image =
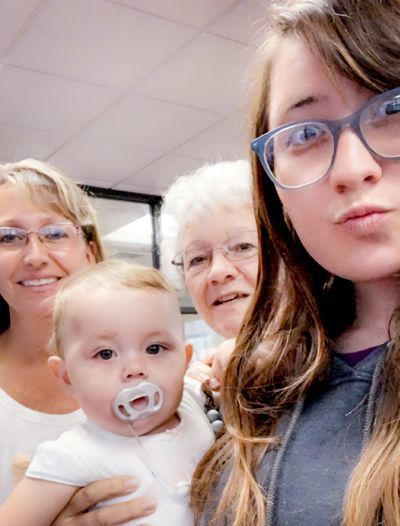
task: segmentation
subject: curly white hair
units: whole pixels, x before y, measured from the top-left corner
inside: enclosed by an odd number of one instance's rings
[[[217,207],[223,206],[231,210],[239,209],[247,206],[252,208],[251,171],[249,162],[245,160],[227,161],[204,165],[192,173],[178,177],[165,194],[161,210],[160,225],[161,271],[175,286],[179,290],[184,290],[184,280],[181,274],[171,262],[175,255],[182,251],[181,240],[181,233],[187,224],[199,219]]]

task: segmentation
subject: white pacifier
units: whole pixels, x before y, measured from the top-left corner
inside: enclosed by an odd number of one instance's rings
[[[117,396],[113,403],[113,408],[117,417],[124,421],[132,421],[145,418],[159,411],[163,402],[163,394],[161,388],[154,384],[149,382],[143,382],[133,387],[124,388]],[[140,403],[138,399],[144,399],[140,401]],[[142,407],[134,407],[137,406],[144,406]]]

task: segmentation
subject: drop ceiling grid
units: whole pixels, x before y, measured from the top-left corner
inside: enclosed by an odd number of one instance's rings
[[[7,22],[8,29],[0,39],[0,52],[4,52],[0,78],[0,161],[32,156],[49,160],[83,182],[132,191],[161,193],[178,174],[193,169],[203,162],[246,155],[240,123],[242,119],[242,86],[245,69],[252,51],[247,30],[262,16],[263,0],[115,0],[3,0],[0,4],[0,27]]]

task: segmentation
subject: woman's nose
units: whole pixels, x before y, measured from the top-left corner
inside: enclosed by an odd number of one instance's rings
[[[28,237],[26,245],[22,248],[23,252],[23,258],[25,264],[36,268],[39,268],[48,263],[49,257],[49,253],[47,249],[43,244],[36,233],[31,233]]]
[[[207,279],[211,282],[223,282],[227,280],[232,279],[237,275],[237,268],[232,261],[230,261],[222,249],[218,249],[213,251],[213,252],[208,270]]]
[[[351,129],[345,129],[340,135],[338,141],[335,159],[330,174],[330,184],[340,193],[350,190],[355,190],[364,184],[373,184],[380,180],[382,176],[382,168],[378,161]]]

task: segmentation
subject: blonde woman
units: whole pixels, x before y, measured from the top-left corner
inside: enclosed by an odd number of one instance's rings
[[[255,99],[252,135],[254,195],[260,242],[260,280],[252,307],[227,370],[222,394],[226,432],[201,462],[193,481],[193,500],[198,524],[244,526],[376,526],[398,526],[400,522],[400,387],[399,284],[400,256],[400,2],[396,0],[303,0],[289,3],[276,14],[263,51]],[[260,370],[260,352],[264,359]]]
[[[41,442],[57,438],[62,432],[83,421],[85,417],[74,400],[64,392],[48,368],[47,363],[52,326],[53,300],[60,283],[68,276],[102,259],[103,253],[94,213],[87,195],[73,182],[49,164],[30,159],[0,166],[0,429],[0,500],[4,499],[13,487],[13,471],[22,470]],[[128,477],[116,477],[112,479],[96,482],[77,492],[55,523],[57,525],[83,526],[100,522],[105,525],[114,525],[130,518],[140,517],[154,511],[154,503],[139,499],[99,510],[86,512],[98,502],[117,495],[130,493],[141,483]]]

